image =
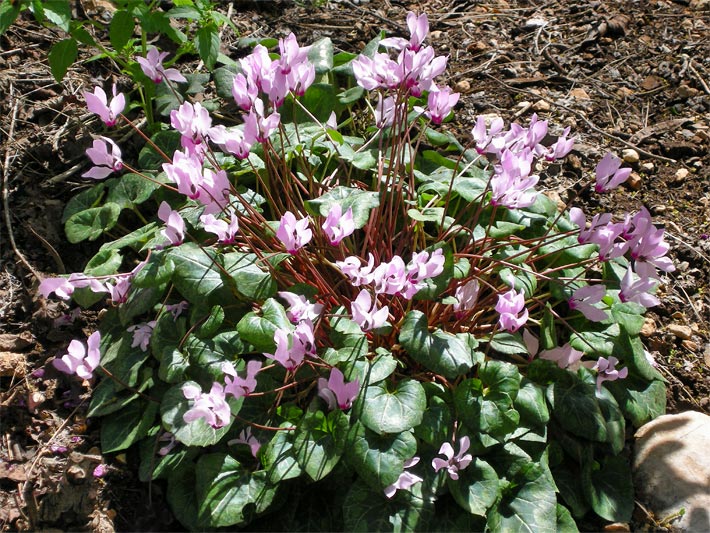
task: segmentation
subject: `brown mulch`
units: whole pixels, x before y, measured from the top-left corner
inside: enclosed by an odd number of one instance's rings
[[[528,121],[533,113],[550,121],[553,134],[570,125],[578,143],[567,161],[548,172],[541,185],[547,195],[566,201],[576,183],[587,178],[604,151],[624,152],[635,172],[631,184],[603,198],[582,197],[587,208],[620,212],[646,206],[664,228],[678,269],[661,289],[662,305],[652,310],[642,334],[668,382],[668,412],[696,409],[710,414],[710,151],[710,3],[706,0],[649,1],[603,0],[584,2],[503,0],[410,2],[333,0],[319,3],[234,2],[233,19],[242,37],[282,36],[292,30],[304,44],[327,35],[338,49],[356,52],[382,29],[392,35],[406,35],[405,14],[410,9],[429,13],[432,45],[449,56],[448,82],[463,94],[454,121],[446,126],[466,138],[478,114],[495,114],[509,121]],[[84,152],[98,128],[96,120],[86,111],[81,91],[107,78],[126,84],[108,61],[87,61],[93,52],[84,49],[62,85],[52,79],[46,57],[47,49],[62,36],[53,29],[40,27],[27,15],[0,37],[0,163],[3,177],[0,240],[0,529],[174,530],[180,528],[166,508],[159,483],[149,487],[137,481],[132,455],[101,457],[96,424],[86,418],[86,389],[59,376],[44,363],[62,351],[71,339],[90,329],[91,316],[83,316],[70,326],[57,327],[53,321],[67,309],[64,304],[36,297],[37,276],[78,271],[97,248],[95,244],[67,245],[60,220],[64,203],[87,184],[79,176],[87,167]],[[222,51],[238,58],[237,37],[227,30]],[[108,464],[108,475],[99,479],[92,474],[99,464]],[[639,512],[638,520],[654,527],[653,519]]]

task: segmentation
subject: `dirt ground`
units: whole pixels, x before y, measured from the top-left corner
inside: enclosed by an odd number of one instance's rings
[[[420,2],[325,0],[315,5],[274,1],[234,2],[230,9],[240,35],[225,30],[222,51],[235,58],[247,52],[238,47],[238,38],[283,36],[292,30],[303,44],[327,35],[338,49],[356,52],[383,28],[389,35],[406,35],[405,15],[408,9],[428,13],[431,26],[430,41],[439,53],[449,53],[448,82],[462,95],[454,121],[445,126],[467,139],[477,114],[495,114],[509,121],[528,121],[534,112],[549,121],[554,135],[569,125],[578,143],[564,164],[552,168],[541,182],[546,195],[566,201],[577,182],[588,177],[607,149],[623,155],[635,171],[628,185],[602,198],[592,195],[581,198],[587,209],[620,212],[646,206],[664,228],[677,268],[660,290],[662,304],[650,312],[642,336],[668,382],[668,412],[699,410],[710,414],[710,258],[710,0],[589,1],[439,0]],[[110,78],[129,86],[108,61],[88,61],[93,51],[83,50],[61,86],[52,79],[46,56],[48,48],[62,36],[55,30],[39,26],[26,16],[0,38],[0,163],[3,177],[0,237],[0,530],[40,530],[156,531],[180,529],[165,504],[160,484],[140,484],[132,454],[101,456],[97,423],[86,419],[87,389],[62,377],[44,363],[62,352],[73,337],[90,332],[94,316],[88,312],[66,327],[54,321],[68,310],[65,304],[42,300],[36,296],[37,277],[80,271],[99,244],[68,245],[60,219],[65,202],[87,185],[80,175],[89,163],[84,153],[98,124],[86,110],[80,91]],[[662,528],[639,507],[632,527]],[[86,12],[100,22],[110,15],[110,4],[96,10],[86,2]],[[123,146],[125,158],[138,143],[127,131]],[[93,471],[103,464],[107,473],[98,478]],[[196,61],[181,66],[188,71],[198,65]]]

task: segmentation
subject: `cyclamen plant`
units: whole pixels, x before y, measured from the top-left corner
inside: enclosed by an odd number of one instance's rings
[[[590,511],[607,521],[628,521],[633,505],[630,469],[623,453],[627,422],[637,427],[665,411],[665,387],[638,338],[646,308],[656,304],[662,274],[673,270],[662,234],[645,209],[620,219],[597,213],[590,222],[579,207],[565,212],[536,188],[542,167],[573,150],[569,129],[547,146],[548,123],[533,116],[528,126],[477,119],[469,147],[435,128],[450,116],[459,96],[437,82],[448,62],[425,43],[429,28],[426,16],[408,13],[409,38],[376,38],[360,56],[333,52],[329,39],[301,47],[292,34],[279,41],[277,57],[260,44],[231,71],[214,72],[219,94],[231,94],[244,119],[237,126],[216,124],[205,106],[184,101],[170,113],[171,129],[155,135],[132,166],[108,138],[98,139],[87,153],[96,166],[84,176],[103,180],[67,205],[66,232],[74,242],[116,232],[119,218],[136,229],[102,245],[83,273],[43,281],[39,292],[91,306],[109,292],[112,302],[87,351],[78,340],[55,366],[63,372],[97,378],[88,415],[100,418],[104,453],[139,446],[141,480],[167,479],[167,497],[178,519],[191,529],[256,525],[265,515],[270,529],[390,530],[413,529],[569,530]],[[608,153],[583,191],[610,192],[629,176],[616,157]],[[111,102],[99,88],[85,94],[90,107],[109,127],[122,116],[124,96],[115,92]],[[159,67],[163,55],[153,51],[140,63],[159,84],[180,81],[180,73]],[[374,127],[349,131],[352,117],[365,115]],[[323,523],[302,522],[317,515]]]

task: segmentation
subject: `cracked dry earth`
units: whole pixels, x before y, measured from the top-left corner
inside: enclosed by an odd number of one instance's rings
[[[408,9],[427,13],[431,22],[431,42],[439,52],[449,54],[448,82],[462,95],[454,120],[445,126],[466,139],[477,115],[498,115],[509,121],[528,121],[534,112],[551,122],[553,134],[570,125],[578,143],[566,162],[551,169],[541,182],[545,193],[565,203],[607,149],[622,155],[634,171],[628,185],[605,197],[581,197],[587,209],[620,213],[646,206],[665,229],[678,270],[667,277],[660,291],[662,304],[650,312],[642,334],[668,383],[668,412],[710,411],[710,290],[710,3],[706,0],[601,0],[581,2],[504,0],[405,2],[379,0],[357,3],[332,0],[318,4],[273,2],[232,2],[231,14],[240,34],[224,31],[222,51],[235,58],[247,52],[239,46],[239,38],[283,36],[292,30],[303,43],[328,35],[340,50],[357,51],[383,28],[389,35],[405,35],[402,22]],[[88,402],[83,387],[64,379],[48,367],[42,376],[45,363],[63,350],[72,338],[90,330],[96,314],[85,313],[69,327],[56,327],[53,320],[66,311],[64,304],[36,298],[37,277],[81,270],[98,244],[68,245],[60,222],[64,203],[86,184],[79,176],[87,164],[84,152],[96,128],[79,92],[110,78],[127,88],[128,84],[107,61],[87,61],[93,52],[85,49],[60,86],[52,79],[46,57],[47,49],[62,36],[24,17],[0,38],[0,163],[2,167],[2,209],[0,240],[0,524],[1,530],[173,530],[181,528],[167,509],[160,484],[139,484],[132,454],[100,456],[97,424],[84,416]],[[662,531],[666,526],[639,506],[630,527]],[[102,23],[110,19],[111,3],[84,3],[87,15]],[[124,155],[141,146],[126,130]],[[99,479],[91,475],[99,464],[109,465],[107,475]],[[197,61],[180,65],[186,71],[196,68]],[[107,40],[106,33],[96,30],[96,38]]]

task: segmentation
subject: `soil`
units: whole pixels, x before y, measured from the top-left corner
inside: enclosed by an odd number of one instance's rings
[[[338,49],[357,52],[382,29],[390,35],[406,35],[405,15],[409,9],[428,13],[431,26],[430,41],[439,53],[449,53],[448,81],[462,96],[454,120],[445,126],[466,139],[479,113],[525,122],[534,114],[549,120],[554,134],[570,126],[578,144],[564,163],[551,169],[541,182],[544,192],[565,202],[608,149],[624,156],[634,169],[630,183],[608,195],[581,198],[587,209],[620,213],[646,206],[665,230],[677,271],[668,276],[660,291],[662,304],[650,311],[642,336],[668,383],[668,413],[694,409],[710,414],[710,268],[710,4],[707,0],[591,1],[586,2],[501,0],[411,2],[327,0],[316,5],[275,2],[233,2],[230,13],[240,35],[226,29],[221,50],[234,58],[246,52],[238,47],[238,38],[282,36],[293,30],[302,44],[329,36]],[[154,531],[179,529],[164,501],[160,486],[139,483],[132,454],[100,455],[98,424],[86,419],[87,389],[58,375],[46,362],[63,351],[71,339],[90,332],[95,316],[87,312],[65,327],[54,321],[68,310],[63,303],[42,300],[36,293],[38,278],[81,270],[98,245],[68,245],[60,221],[64,203],[87,184],[80,176],[88,164],[84,153],[99,125],[86,109],[80,91],[111,79],[127,87],[128,83],[108,60],[89,61],[94,51],[84,49],[61,85],[52,80],[46,51],[63,36],[55,29],[39,26],[27,13],[0,38],[0,162],[2,166],[2,219],[0,223],[0,373],[0,529],[5,530],[99,530]],[[103,24],[110,19],[111,5],[85,2],[80,14]],[[662,527],[639,506],[632,526]],[[133,141],[125,130],[124,157]],[[195,69],[198,62],[180,64],[183,70]],[[95,31],[97,37],[107,41],[106,31]]]

